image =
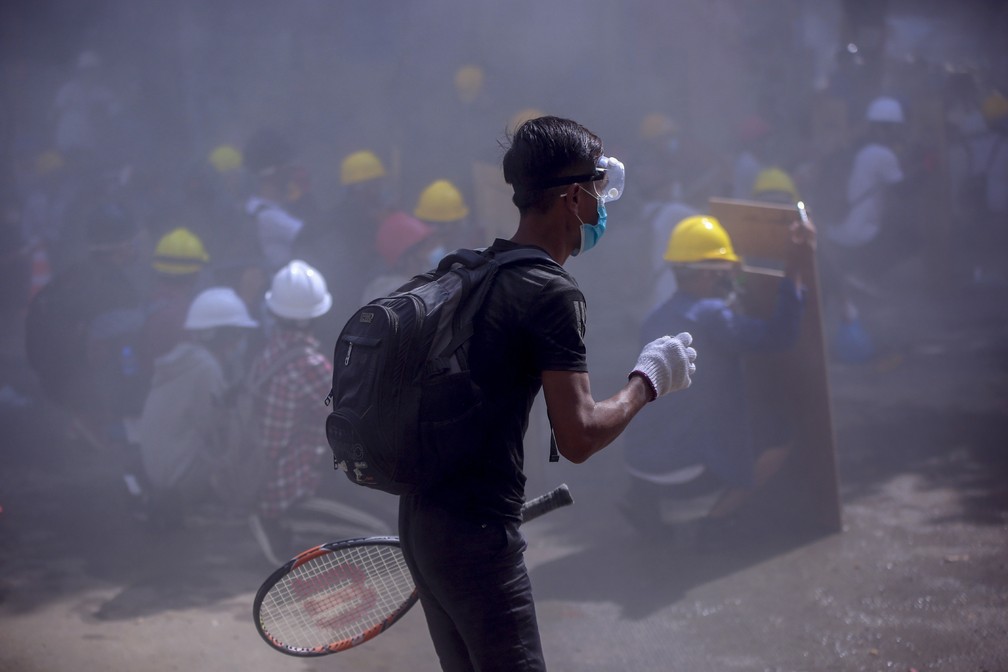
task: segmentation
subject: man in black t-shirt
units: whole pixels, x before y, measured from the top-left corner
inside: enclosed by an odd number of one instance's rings
[[[605,203],[622,195],[624,165],[603,153],[601,140],[578,123],[553,116],[528,120],[515,131],[503,161],[505,181],[514,187],[513,201],[521,213],[517,231],[510,241],[496,240],[489,250],[498,252],[523,246],[539,247],[553,259],[501,268],[475,321],[470,351],[471,373],[485,395],[485,431],[473,440],[472,458],[431,492],[401,497],[399,523],[403,552],[415,580],[434,645],[444,670],[545,670],[530,583],[523,559],[525,543],[518,528],[525,485],[523,439],[534,398],[542,387],[560,454],[578,464],[611,443],[649,400],[689,385],[696,355],[689,334],[662,337],[645,346],[625,386],[609,399],[595,402],[590,390],[584,342],[586,303],[574,279],[561,266],[568,258],[594,247],[606,229]]]

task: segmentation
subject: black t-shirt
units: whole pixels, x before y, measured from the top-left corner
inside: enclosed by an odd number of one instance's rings
[[[586,308],[584,296],[573,278],[557,264],[544,260],[505,267],[500,270],[474,323],[474,335],[470,345],[470,362],[473,378],[485,395],[485,432],[474,445],[473,459],[442,484],[432,496],[436,499],[471,512],[474,516],[519,519],[521,505],[524,501],[523,440],[531,407],[541,387],[541,372],[546,370],[587,372],[586,352],[584,341]],[[509,241],[497,239],[489,249],[502,251],[521,247]]]

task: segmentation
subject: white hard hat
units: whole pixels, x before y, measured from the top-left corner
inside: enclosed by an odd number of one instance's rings
[[[232,288],[226,287],[212,287],[201,292],[193,301],[188,310],[184,325],[184,329],[191,330],[209,329],[228,326],[232,327],[253,328],[258,326],[257,322],[251,318],[244,303]]]
[[[901,104],[895,99],[890,97],[879,97],[872,101],[867,109],[866,116],[867,121],[890,123],[904,123],[904,117]]]
[[[272,280],[271,289],[265,294],[265,301],[270,310],[279,317],[296,320],[312,319],[325,314],[332,306],[332,295],[328,292],[325,279],[320,272],[302,260],[293,260],[277,272]]]

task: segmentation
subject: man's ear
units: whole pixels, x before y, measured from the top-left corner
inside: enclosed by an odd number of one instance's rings
[[[565,208],[571,212],[577,212],[579,207],[580,193],[581,190],[575,185],[571,185],[567,193],[562,199],[565,203]]]

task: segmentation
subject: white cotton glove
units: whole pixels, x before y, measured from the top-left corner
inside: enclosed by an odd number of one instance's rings
[[[638,373],[648,380],[656,394],[656,398],[670,392],[685,389],[691,385],[691,376],[695,371],[696,350],[690,346],[693,338],[687,331],[674,336],[663,336],[645,345],[631,374]]]

